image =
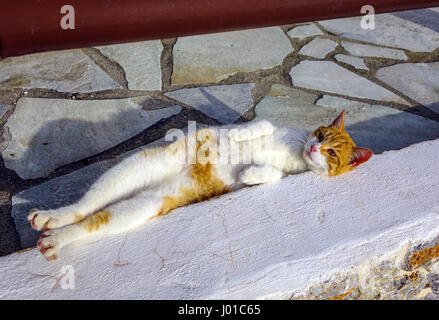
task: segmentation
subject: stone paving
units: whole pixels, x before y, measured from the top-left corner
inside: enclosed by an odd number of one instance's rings
[[[312,129],[325,124],[344,108],[347,112],[347,129],[358,144],[373,149],[376,153],[403,148],[417,142],[439,138],[439,8],[377,15],[375,30],[362,30],[359,17],[222,33],[35,54],[0,60],[0,255],[31,246],[36,236],[23,220],[29,208],[37,206],[60,206],[80,195],[96,178],[127,153],[158,140],[171,128],[186,128],[189,119],[204,125],[237,123],[254,119],[270,119],[274,124]]]

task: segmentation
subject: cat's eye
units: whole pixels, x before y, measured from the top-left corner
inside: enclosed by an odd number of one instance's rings
[[[328,149],[327,152],[329,155],[329,156],[334,157],[336,156],[336,154],[332,149]]]
[[[317,138],[319,142],[322,142],[324,139],[324,135],[320,132],[318,132]]]

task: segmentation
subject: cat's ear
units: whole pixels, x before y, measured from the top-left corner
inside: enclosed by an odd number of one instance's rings
[[[345,110],[343,110],[340,114],[328,127],[329,128],[337,128],[344,129],[344,122],[345,114]]]
[[[369,160],[372,155],[373,155],[373,151],[367,148],[355,147],[352,152],[351,155],[351,159],[348,166],[355,167]]]

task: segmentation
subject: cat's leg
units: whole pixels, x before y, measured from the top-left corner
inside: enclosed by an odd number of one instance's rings
[[[89,190],[78,202],[71,205],[53,210],[44,210],[32,209],[27,218],[34,229],[38,230],[58,228],[63,226],[81,221],[88,215],[120,199],[128,196],[138,190],[148,185],[153,184],[167,176],[177,174],[184,164],[181,160],[182,154],[178,144],[173,143],[174,148],[166,148],[146,150],[134,154],[106,172],[93,184]]]
[[[148,192],[143,192],[130,199],[121,201],[109,206],[102,210],[88,216],[80,222],[65,226],[61,228],[45,231],[37,243],[37,247],[47,260],[51,261],[56,259],[62,247],[74,241],[93,235],[115,234],[127,231],[147,221],[148,219],[158,215],[163,204],[163,200],[161,197],[152,195]]]
[[[271,166],[267,165],[252,165],[240,172],[239,177],[239,181],[247,185],[253,185],[265,183],[274,182],[280,180],[285,174],[280,170]]]
[[[275,128],[269,121],[265,120],[259,121],[254,121],[243,124],[240,125],[231,129],[228,134],[229,138],[235,141],[235,142],[239,142],[249,140],[256,139],[263,136],[270,135],[274,133]]]

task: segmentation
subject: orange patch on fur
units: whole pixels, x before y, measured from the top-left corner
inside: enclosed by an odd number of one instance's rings
[[[174,197],[168,196],[164,197],[163,202],[158,215],[164,215],[168,213],[170,211],[181,206],[183,206],[187,204],[196,202],[195,200],[197,196],[194,190],[187,189],[183,187],[180,191],[180,195]]]
[[[230,190],[217,175],[215,166],[211,160],[201,163],[198,158],[202,151],[202,155],[208,158],[213,155],[210,149],[206,148],[206,142],[217,139],[211,130],[209,133],[206,128],[197,132],[196,151],[197,156],[196,163],[191,165],[191,169],[190,173],[193,184],[191,188],[182,188],[178,196],[168,196],[163,199],[163,203],[158,215],[163,215],[176,208],[188,204],[202,201],[230,192]],[[212,145],[215,145],[216,141],[212,141]]]
[[[107,225],[112,214],[108,211],[104,210],[91,215],[88,215],[81,223],[82,226],[89,232],[97,231],[103,225]]]
[[[439,257],[439,244],[435,245],[435,246],[418,251],[413,252],[409,260],[411,268],[416,268],[424,264],[437,257]]]

